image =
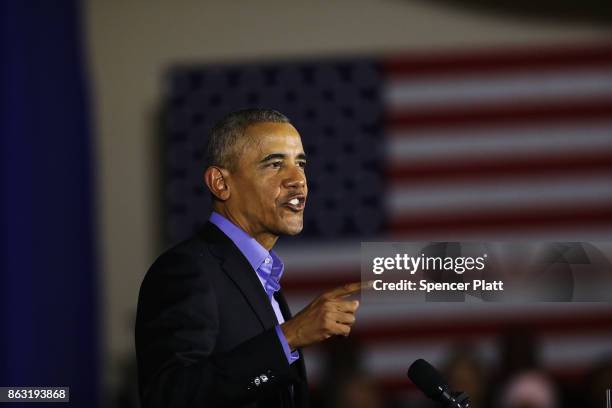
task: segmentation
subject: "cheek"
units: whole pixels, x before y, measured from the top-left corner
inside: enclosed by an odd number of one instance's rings
[[[279,186],[269,179],[266,183],[265,179],[261,184],[258,184],[257,189],[257,195],[260,201],[265,207],[269,207],[273,208],[278,206],[281,198],[281,190]]]

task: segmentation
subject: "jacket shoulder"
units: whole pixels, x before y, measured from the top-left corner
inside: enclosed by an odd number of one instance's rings
[[[223,237],[220,237],[218,229],[211,224],[192,236],[178,243],[163,251],[155,260],[145,274],[144,281],[152,278],[152,275],[165,275],[169,273],[173,275],[178,275],[195,272],[202,273],[206,270],[211,270],[221,262],[216,253],[216,248]]]

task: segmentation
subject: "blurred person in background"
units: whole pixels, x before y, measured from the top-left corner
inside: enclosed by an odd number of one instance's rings
[[[385,400],[374,378],[364,370],[362,361],[363,351],[359,342],[351,338],[337,338],[324,344],[322,350],[325,356],[324,360],[323,375],[314,406],[325,408],[382,408],[390,406]]]
[[[483,363],[473,347],[461,344],[455,347],[449,355],[442,371],[449,384],[453,390],[467,393],[470,398],[470,408],[481,408],[487,406],[488,397],[486,394],[489,387],[488,381],[489,376]]]
[[[384,402],[383,397],[374,379],[363,373],[354,373],[346,378],[338,384],[339,387],[336,393],[336,397],[334,403],[331,407],[336,408],[383,408],[387,406]]]
[[[541,367],[538,340],[530,327],[513,326],[507,328],[504,335],[500,339],[499,343],[500,351],[500,370],[494,392],[496,399],[493,403],[492,407],[509,408],[555,408],[560,407],[559,396],[559,391],[556,385]]]
[[[500,338],[499,344],[500,352],[499,382],[505,382],[509,379],[520,373],[537,369],[540,365],[539,360],[539,346],[536,337],[532,334],[532,330],[528,327],[515,326],[508,328]]]
[[[558,399],[558,393],[556,387],[549,377],[542,372],[535,371],[520,373],[513,377],[508,382],[502,389],[499,404],[495,404],[501,408],[557,408],[561,406]]]

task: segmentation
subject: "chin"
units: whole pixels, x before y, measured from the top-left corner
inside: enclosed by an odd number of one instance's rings
[[[301,217],[299,220],[295,220],[285,221],[280,229],[281,230],[283,235],[296,235],[300,233],[302,231],[303,227],[303,220]]]
[[[288,231],[286,235],[296,235],[300,233],[302,231],[303,227],[304,226],[300,226],[295,228],[294,228]]]

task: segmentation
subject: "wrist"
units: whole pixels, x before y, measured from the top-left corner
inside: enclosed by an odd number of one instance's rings
[[[291,351],[295,351],[298,347],[296,336],[293,329],[292,329],[290,321],[288,321],[280,325],[280,328],[291,350]]]

